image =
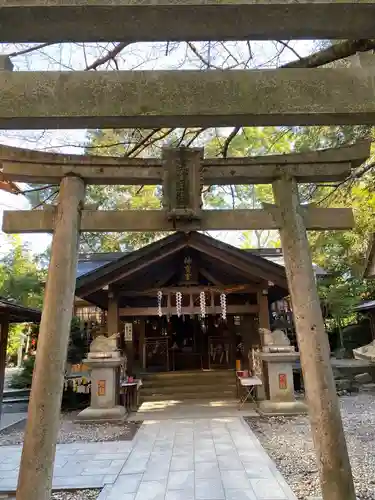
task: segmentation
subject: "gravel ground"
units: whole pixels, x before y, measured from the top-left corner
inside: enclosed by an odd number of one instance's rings
[[[258,418],[248,419],[248,423],[259,439],[266,450],[275,462],[299,500],[321,495],[315,457],[308,418],[304,416],[286,418],[282,417]],[[375,500],[375,394],[360,393],[352,396],[344,396],[340,398],[342,415],[352,467],[357,496],[359,500]]]
[[[71,412],[61,415],[61,425],[58,439],[58,443],[91,442],[99,442],[120,440],[125,441],[132,440],[137,431],[140,426],[141,422],[126,422],[116,425],[111,423],[105,424],[84,424],[76,423],[74,420],[78,412]],[[0,446],[22,444],[24,435],[24,430],[25,422],[9,431],[6,430],[0,433]]]
[[[99,495],[100,491],[99,489],[93,489],[89,490],[83,490],[71,492],[72,491],[66,491],[54,492],[52,495],[51,500],[96,500]],[[15,500],[15,497],[11,497],[6,495],[5,496],[0,494],[0,500]]]
[[[96,500],[99,495],[100,491],[100,490],[95,489],[97,490],[84,490],[72,492],[56,492],[52,494],[52,496],[51,500]]]

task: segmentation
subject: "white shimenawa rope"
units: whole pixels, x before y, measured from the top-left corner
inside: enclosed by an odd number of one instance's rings
[[[227,314],[227,309],[226,296],[223,292],[220,296],[221,314],[222,319],[225,320],[226,320]]]
[[[180,317],[182,313],[182,293],[180,292],[176,292],[176,312],[178,317]]]

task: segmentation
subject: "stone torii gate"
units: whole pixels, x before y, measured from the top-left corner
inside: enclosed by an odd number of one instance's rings
[[[351,226],[353,221],[349,212],[320,212],[318,208],[301,206],[298,199],[297,182],[319,182],[324,170],[312,160],[280,162],[274,159],[273,170],[265,159],[253,163],[247,159],[240,165],[231,160],[234,170],[241,168],[242,182],[258,182],[262,176],[273,184],[275,206],[251,213],[220,214],[220,219],[201,210],[196,189],[191,197],[183,190],[175,193],[167,179],[179,178],[183,185],[199,186],[196,152],[186,161],[165,157],[166,164],[184,164],[183,168],[167,167],[165,213],[152,215],[150,226],[136,214],[91,212],[84,209],[85,183],[116,178],[118,183],[125,183],[124,173],[115,161],[92,160],[97,163],[54,162],[10,161],[2,157],[5,178],[27,180],[22,173],[38,171],[38,180],[51,176],[61,185],[57,210],[5,215],[4,226],[7,231],[24,232],[26,219],[30,222],[29,229],[54,232],[36,366],[16,500],[49,500],[65,359],[73,301],[79,230],[146,230],[182,228],[229,229],[279,228],[280,232],[301,355],[301,360],[324,500],[355,500],[355,495],[329,356],[329,349],[313,274],[306,229],[342,228]],[[231,126],[274,125],[373,124],[375,120],[374,67],[232,71],[58,72],[13,72],[9,58],[2,56],[0,60],[0,129],[66,128]],[[292,38],[353,39],[372,38],[375,7],[373,0],[314,1],[262,0],[43,0],[0,0],[0,42],[80,42],[116,40],[129,43],[140,41],[247,40],[288,39]],[[212,181],[221,168],[229,180],[231,169],[222,164],[203,165],[203,183],[211,170]],[[142,167],[142,175],[159,181],[159,165]],[[332,174],[332,179],[342,178],[348,172],[352,158],[348,163],[346,172]],[[358,156],[359,162],[367,156],[368,151]],[[133,163],[127,169],[140,166]]]
[[[328,340],[325,332],[313,274],[305,229],[346,229],[354,226],[352,209],[319,208],[299,205],[297,184],[302,182],[332,182],[346,179],[352,168],[359,165],[369,156],[370,143],[363,142],[353,146],[307,153],[247,158],[205,159],[201,149],[164,149],[162,158],[137,159],[53,154],[0,146],[0,159],[3,177],[8,180],[61,185],[57,207],[49,206],[44,210],[26,211],[8,211],[4,213],[3,229],[8,233],[54,232],[42,321],[40,330],[35,374],[30,401],[29,414],[19,480],[18,499],[47,499],[50,490],[63,380],[63,375],[74,294],[79,231],[143,231],[215,229],[280,229],[295,318],[310,415],[325,489],[340,491],[336,478],[344,474],[348,488],[351,480],[349,463],[345,463],[346,452],[330,363]],[[85,184],[163,184],[163,209],[143,211],[111,211],[91,210],[84,206]],[[268,205],[264,210],[201,210],[202,185],[272,183],[276,205]]]

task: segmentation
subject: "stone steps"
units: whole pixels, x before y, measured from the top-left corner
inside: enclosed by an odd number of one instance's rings
[[[3,403],[5,404],[24,403],[29,401],[30,393],[30,389],[6,389],[8,390],[4,390],[3,397]]]
[[[142,387],[142,392],[144,395],[153,394],[156,392],[167,395],[168,394],[173,394],[177,392],[181,394],[191,392],[203,393],[210,392],[216,392],[222,388],[225,390],[231,390],[232,392],[236,390],[236,384],[234,383],[221,384],[217,382],[216,384],[194,384],[175,386],[177,385],[160,385],[150,384]]]
[[[148,403],[146,402],[165,401],[175,401],[202,400],[210,400],[214,401],[227,400],[233,400],[236,395],[235,391],[221,390],[223,391],[209,391],[203,393],[199,391],[179,393],[178,392],[167,394],[159,393],[155,392],[154,394],[148,395],[141,395],[141,402]]]
[[[228,399],[232,399],[236,397],[236,389],[235,372],[232,370],[213,371],[175,372],[152,374],[146,374],[143,378],[143,384],[140,395],[142,402],[150,402],[160,400],[176,400],[180,401],[196,399],[210,399],[215,400]]]

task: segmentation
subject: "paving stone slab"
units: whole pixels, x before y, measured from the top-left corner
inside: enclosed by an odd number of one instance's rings
[[[142,426],[133,442],[87,443],[75,443],[57,446],[53,483],[53,489],[74,489],[103,488],[97,500],[297,500],[283,478],[252,432],[240,417],[228,417],[224,421],[219,419],[165,420]],[[21,452],[21,447],[0,447],[0,492],[15,492]]]

